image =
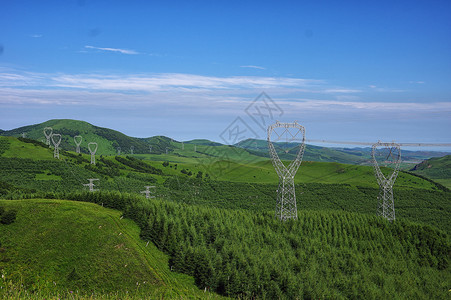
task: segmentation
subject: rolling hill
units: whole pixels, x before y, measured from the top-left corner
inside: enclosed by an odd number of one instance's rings
[[[451,189],[451,155],[441,157],[428,159],[418,164],[413,168],[410,171],[416,174],[424,176],[442,184],[447,187]]]
[[[136,140],[147,146],[152,143],[171,148],[168,152],[119,155],[98,154],[95,165],[90,163],[90,155],[61,150],[59,159],[53,159],[53,149],[34,139],[0,136],[0,200],[0,207],[18,210],[16,223],[0,226],[0,255],[0,269],[5,270],[1,291],[9,297],[22,298],[30,293],[37,298],[66,296],[71,291],[77,291],[88,297],[93,293],[98,297],[122,298],[124,291],[135,291],[135,297],[181,298],[216,297],[211,291],[221,295],[247,299],[345,298],[425,298],[444,299],[448,296],[451,219],[451,191],[429,179],[406,172],[400,172],[394,187],[396,221],[391,223],[375,215],[379,190],[371,167],[333,162],[319,162],[304,160],[295,179],[299,221],[280,222],[273,217],[278,179],[271,162],[256,150],[224,145],[204,140],[195,140],[182,143],[163,137]],[[146,199],[140,192],[148,185],[155,186],[154,199]],[[95,183],[99,192],[88,192],[84,186],[89,178],[99,178]],[[296,150],[288,147],[287,158]],[[106,277],[110,271],[115,273],[111,280]]]
[[[8,225],[0,224],[0,244],[1,254],[0,267],[2,274],[0,297],[25,298],[33,296],[37,298],[94,296],[97,298],[106,295],[115,298],[121,298],[128,295],[133,297],[160,298],[214,297],[211,293],[206,294],[195,286],[192,277],[169,271],[167,256],[163,254],[151,243],[147,243],[139,238],[140,230],[133,221],[123,218],[121,212],[90,203],[59,200],[35,199],[11,201],[0,200],[0,208],[17,211],[16,221]]]
[[[83,139],[80,150],[84,153],[89,153],[88,146],[89,141],[98,143],[98,147],[97,154],[112,155],[117,153],[119,146],[123,154],[130,154],[133,147],[133,153],[149,153],[149,147],[151,144],[153,153],[164,153],[167,147],[172,150],[171,139],[163,136],[157,136],[149,138],[133,138],[117,131],[92,125],[86,122],[82,121],[66,119],[54,119],[39,124],[26,126],[11,130],[1,132],[0,134],[4,136],[11,136],[20,137],[24,132],[27,138],[37,140],[45,143],[44,128],[49,127],[53,128],[53,133],[57,133],[62,135],[62,139],[60,148],[72,151],[75,151],[75,147],[74,136],[81,135]]]
[[[39,142],[22,138],[0,137],[0,197],[15,199],[25,197],[32,192],[39,197],[56,197],[54,193],[59,195],[70,192],[80,192],[84,190],[89,178],[98,178],[95,188],[105,191],[117,191],[137,194],[144,190],[144,186],[152,185],[156,186],[156,197],[173,201],[227,208],[240,208],[254,210],[273,210],[277,190],[278,178],[270,162],[261,158],[255,162],[251,160],[254,156],[248,156],[249,162],[243,161],[239,162],[220,159],[204,151],[222,149],[238,155],[234,148],[223,146],[208,147],[197,152],[198,157],[189,157],[187,144],[183,156],[179,154],[177,149],[168,154],[139,154],[131,156],[97,156],[95,165],[90,165],[90,156],[83,154],[76,155],[72,152],[61,151],[59,160],[53,158],[53,150]],[[343,209],[347,211],[374,214],[379,189],[371,167],[333,163],[304,161],[295,178],[298,207],[302,209]],[[433,225],[451,233],[451,219],[449,214],[451,210],[450,191],[432,181],[400,171],[394,188],[397,216]],[[241,149],[243,157],[250,154]]]
[[[1,130],[0,135],[19,137],[25,132],[27,138],[46,142],[43,131],[45,127],[52,127],[54,133],[62,134],[61,148],[70,151],[75,151],[74,136],[81,135],[83,139],[80,150],[84,153],[89,153],[87,146],[89,142],[98,142],[97,155],[117,155],[119,147],[122,154],[149,154],[175,154],[181,157],[187,156],[201,158],[205,156],[240,162],[258,161],[268,159],[267,141],[263,140],[249,139],[241,141],[233,145],[225,145],[204,139],[198,139],[182,142],[163,136],[156,136],[145,138],[138,138],[130,137],[120,132],[106,128],[98,127],[83,121],[64,119],[55,119],[38,124],[26,126],[6,131]],[[306,145],[304,156],[304,161],[335,162],[348,164],[365,165],[371,164],[371,148],[332,148]],[[407,162],[407,166],[413,166],[412,162],[419,161],[433,157],[449,154],[445,152],[408,151],[403,149],[403,160]],[[298,149],[298,143],[277,143],[280,159],[289,160],[294,158]]]

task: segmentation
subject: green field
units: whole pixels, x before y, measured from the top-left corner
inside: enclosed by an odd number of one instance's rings
[[[140,230],[133,221],[122,217],[121,212],[90,203],[56,200],[35,199],[10,201],[0,200],[0,206],[8,210],[13,209],[17,211],[16,221],[9,225],[0,225],[0,239],[2,256],[0,267],[3,276],[0,282],[0,295],[22,298],[29,294],[45,297],[58,294],[64,297],[74,293],[80,295],[113,294],[120,289],[124,295],[127,290],[130,295],[150,297],[183,298],[192,296],[203,297],[204,293],[195,287],[193,279],[188,276],[170,271],[168,267],[168,257],[160,252],[152,243],[147,244],[139,238]],[[20,287],[20,292],[14,289]],[[210,293],[206,297],[213,297]]]

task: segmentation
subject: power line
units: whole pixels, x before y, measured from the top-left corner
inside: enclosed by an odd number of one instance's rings
[[[373,143],[367,142],[345,141],[320,140],[318,139],[306,139],[306,142],[311,143],[321,143],[332,144],[353,145],[358,145],[371,146],[375,144],[373,141]],[[405,147],[451,147],[451,143],[396,143],[399,145]]]

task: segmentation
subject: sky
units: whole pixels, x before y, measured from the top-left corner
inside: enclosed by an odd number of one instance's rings
[[[180,140],[203,138],[230,144],[242,138],[267,138],[266,128],[277,120],[284,122],[297,122],[306,128],[306,139],[363,142],[389,141],[421,143],[451,143],[451,1],[158,1],[71,0],[61,1],[2,1],[0,13],[0,129],[7,130],[52,119],[75,119],[114,129],[135,137],[165,135]]]

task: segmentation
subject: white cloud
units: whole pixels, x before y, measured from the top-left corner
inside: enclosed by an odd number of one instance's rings
[[[44,36],[41,34],[33,34],[31,35],[30,36],[30,37],[35,38],[40,38]]]
[[[451,112],[451,102],[397,102],[395,93],[391,102],[366,101],[358,89],[332,86],[323,80],[280,77],[238,76],[222,77],[175,73],[145,74],[86,74],[38,73],[26,72],[9,69],[0,69],[0,103],[11,105],[35,104],[44,105],[76,105],[108,107],[127,107],[132,104],[138,107],[161,107],[168,109],[183,107],[198,111],[205,111],[220,114],[243,109],[263,90],[281,106],[293,113],[310,111],[320,115],[324,112],[352,112],[356,114],[369,112],[415,113],[419,114],[425,111],[443,114]]]
[[[322,92],[327,93],[337,94],[348,93],[357,93],[361,92],[361,90],[351,89],[345,89],[333,88],[331,89],[326,89]]]
[[[266,68],[260,66],[250,65],[244,65],[239,67],[244,68],[251,68],[265,70]]]
[[[123,54],[127,54],[132,55],[139,54],[137,51],[124,49],[114,48],[110,48],[96,47],[88,45],[86,45],[85,48],[88,49],[103,50],[101,51],[117,52]]]

